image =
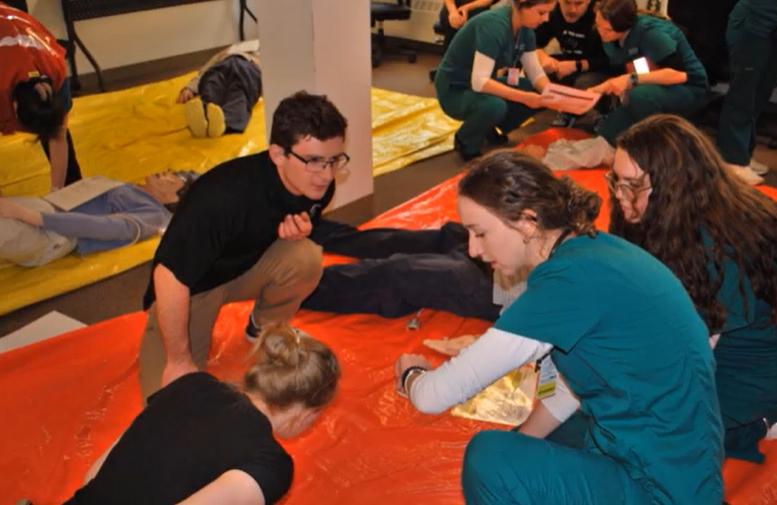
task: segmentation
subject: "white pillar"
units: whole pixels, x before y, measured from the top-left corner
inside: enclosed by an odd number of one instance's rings
[[[351,158],[349,176],[339,182],[332,208],[339,207],[373,193],[371,111],[370,2],[365,0],[255,0],[260,36],[264,102],[268,140],[273,112],[282,99],[301,89],[316,94],[326,94],[348,120],[347,151]]]

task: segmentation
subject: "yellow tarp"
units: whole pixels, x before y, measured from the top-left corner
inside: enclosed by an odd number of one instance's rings
[[[70,116],[70,127],[83,176],[102,175],[130,182],[139,182],[147,175],[169,169],[205,171],[223,161],[263,150],[267,145],[262,100],[256,105],[250,125],[243,135],[227,135],[218,139],[193,139],[186,128],[183,107],[173,103],[178,92],[192,75],[117,92],[77,98]],[[421,98],[377,89],[372,89],[373,167],[375,176],[402,168],[415,161],[448,151],[452,148],[452,135],[459,124],[444,115],[434,99]],[[72,255],[45,266],[31,269],[0,262],[0,315],[39,301],[73,290],[127,270],[151,259],[158,240],[151,240],[137,245],[82,258]],[[32,136],[19,134],[0,138],[0,186],[6,196],[39,196],[47,193],[50,183],[48,164],[41,149]]]

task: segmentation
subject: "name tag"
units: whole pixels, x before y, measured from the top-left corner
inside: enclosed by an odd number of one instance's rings
[[[520,70],[513,67],[508,69],[508,74],[507,81],[508,85],[513,86],[517,86],[519,81],[520,75]]]
[[[537,399],[543,399],[555,395],[558,379],[558,371],[549,353],[538,362],[539,372],[539,378],[536,396]]]

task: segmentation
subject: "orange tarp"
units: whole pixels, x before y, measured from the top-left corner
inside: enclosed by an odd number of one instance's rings
[[[373,316],[340,316],[302,311],[293,323],[330,344],[341,360],[343,375],[340,394],[315,427],[300,439],[284,443],[296,461],[295,482],[284,504],[462,504],[459,474],[464,447],[473,434],[482,429],[506,429],[498,426],[443,415],[433,416],[420,414],[394,392],[393,362],[403,352],[423,353],[436,364],[442,360],[422,346],[422,339],[482,332],[487,326],[483,321],[467,320],[444,312],[423,311],[420,331],[405,330],[407,318],[388,320]],[[141,409],[137,357],[146,315],[137,312],[0,355],[0,505],[13,504],[21,497],[29,497],[38,505],[64,502],[77,488],[87,468],[121,433]],[[724,469],[728,499],[731,505],[777,504],[777,443],[761,443],[767,455],[765,465],[755,465],[729,460]],[[208,369],[224,380],[237,380],[249,345],[242,336],[250,306],[249,302],[225,306],[215,328]],[[455,180],[451,180],[372,221],[369,226],[431,227],[455,217]],[[585,186],[607,194],[601,170],[569,173]],[[557,135],[551,132],[534,137],[534,142],[546,144]],[[606,208],[597,224],[606,229]],[[775,199],[777,191],[764,188]]]

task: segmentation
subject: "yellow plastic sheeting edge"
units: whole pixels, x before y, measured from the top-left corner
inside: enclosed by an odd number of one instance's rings
[[[26,268],[6,263],[0,266],[0,285],[4,287],[0,292],[0,315],[93,283],[118,274],[144,263],[152,258],[159,241],[158,239],[150,239],[132,246],[104,252],[87,255],[82,257],[72,254],[44,266],[33,268]]]
[[[257,105],[245,134],[227,135],[218,139],[193,139],[185,126],[183,107],[173,103],[178,92],[191,75],[116,92],[77,98],[69,121],[79,161],[84,175],[102,175],[131,182],[140,181],[147,175],[168,169],[205,171],[223,161],[263,150],[267,144],[262,100]],[[383,90],[372,89],[374,172],[376,176],[401,168],[413,162],[448,151],[452,145],[452,136],[459,124],[444,115],[435,100],[410,96]],[[31,269],[0,262],[0,315],[115,275],[147,261],[152,257],[158,241],[153,240],[117,250],[81,257],[71,255],[45,266]],[[39,196],[47,192],[50,184],[48,164],[39,146],[29,134],[0,137],[0,185],[6,195]]]

